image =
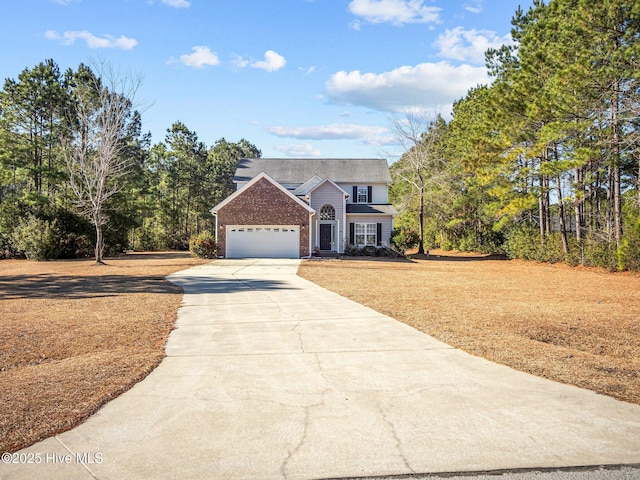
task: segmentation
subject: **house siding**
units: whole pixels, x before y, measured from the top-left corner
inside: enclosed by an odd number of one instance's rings
[[[313,191],[310,196],[310,207],[316,211],[312,227],[312,240],[314,248],[319,246],[319,236],[318,232],[320,220],[319,219],[320,210],[323,205],[330,204],[335,208],[336,217],[336,238],[337,244],[334,248],[339,252],[344,251],[344,244],[343,240],[344,234],[344,193],[329,182],[325,183]]]
[[[367,203],[376,204],[384,204],[388,203],[388,184],[378,184],[364,181],[357,184],[338,184],[341,188],[347,192],[350,196],[347,203],[357,203],[352,197],[353,186],[362,186],[360,187],[368,186],[372,186],[372,195],[371,202]]]
[[[217,247],[219,256],[224,256],[226,251],[226,225],[300,225],[300,243],[299,247],[300,257],[309,256],[309,235],[310,231],[309,218],[309,213],[305,208],[267,179],[262,178],[248,188],[217,211]]]

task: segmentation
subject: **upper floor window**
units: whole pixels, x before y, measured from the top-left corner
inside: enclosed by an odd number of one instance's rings
[[[358,186],[357,191],[357,203],[368,203],[368,189],[366,186],[362,187],[363,186]]]
[[[321,207],[320,212],[320,220],[335,220],[335,208],[331,205],[325,205]]]

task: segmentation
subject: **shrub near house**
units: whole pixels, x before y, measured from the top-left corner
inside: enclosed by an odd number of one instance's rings
[[[190,256],[208,259],[215,258],[216,250],[216,246],[215,237],[208,231],[203,231],[196,235],[191,237],[189,244]]]

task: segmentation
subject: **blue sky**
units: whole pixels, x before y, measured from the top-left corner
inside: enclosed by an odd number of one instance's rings
[[[388,158],[399,152],[389,132],[392,115],[416,109],[449,117],[452,101],[462,97],[470,87],[487,82],[483,53],[488,47],[509,42],[510,21],[519,4],[528,9],[532,0],[3,0],[0,4],[2,54],[0,64],[0,78],[17,78],[21,71],[51,57],[63,70],[104,60],[122,72],[143,78],[136,99],[145,106],[143,130],[151,132],[154,144],[164,140],[166,129],[179,119],[209,146],[222,136],[232,142],[244,137],[262,150],[264,157],[335,157]]]

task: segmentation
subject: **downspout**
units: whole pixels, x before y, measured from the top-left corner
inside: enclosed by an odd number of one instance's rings
[[[315,211],[309,211],[308,232],[308,256],[304,258],[312,258],[313,256],[312,243],[313,245],[313,221],[312,217],[315,215]],[[308,205],[311,206],[311,194],[306,195]]]
[[[309,239],[308,244],[309,242],[308,252],[308,256],[304,258],[312,258],[313,254],[312,247],[312,218],[314,214],[314,212],[309,212],[309,216],[308,229],[309,230],[308,235]]]
[[[216,250],[216,258],[222,258],[220,255],[218,247],[218,233],[219,235],[218,226],[218,219],[217,212],[212,209],[211,212],[212,214],[215,218],[215,230]]]
[[[342,224],[343,232],[339,232],[339,238],[338,240],[339,244],[338,253],[344,253],[346,241],[345,237],[346,233],[347,224],[346,220],[347,200],[349,198],[349,194],[345,194],[343,200],[343,222]]]

